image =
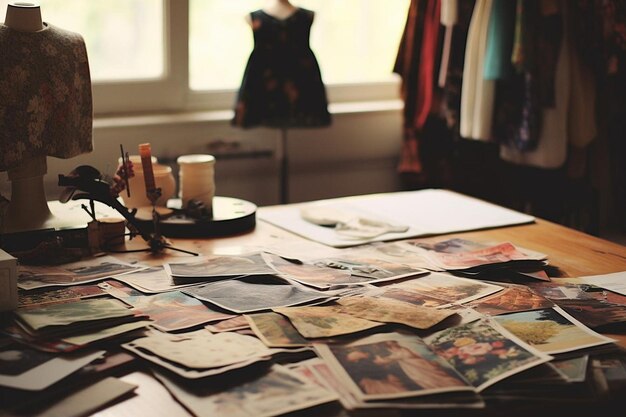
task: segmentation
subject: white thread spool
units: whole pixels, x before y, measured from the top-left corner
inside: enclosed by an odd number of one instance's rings
[[[182,201],[182,207],[186,209],[190,200],[198,200],[203,202],[205,207],[210,211],[212,208],[212,203],[215,192],[214,172],[215,160],[214,156],[206,154],[193,154],[189,155],[184,155],[177,158],[177,162],[179,166],[179,179],[180,189],[179,196]]]

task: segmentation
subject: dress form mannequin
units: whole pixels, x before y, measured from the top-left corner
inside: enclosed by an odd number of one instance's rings
[[[20,167],[8,169],[8,177],[11,182],[11,200],[2,220],[1,229],[3,233],[37,229],[46,227],[46,222],[53,218],[48,206],[44,187],[43,178],[47,171],[46,155],[42,155],[30,159],[23,162]],[[37,32],[44,29],[39,5],[35,3],[17,2],[8,4],[4,25],[12,29],[23,32]]]
[[[240,90],[237,97],[232,125],[247,128],[262,126],[280,129],[280,136],[276,151],[277,158],[280,162],[280,203],[288,203],[288,191],[287,130],[293,128],[305,128],[324,127],[330,125],[331,117],[328,111],[326,94],[317,60],[309,45],[310,30],[314,19],[314,12],[291,4],[288,0],[266,0],[262,9],[253,11],[247,16],[254,35],[254,46],[245,69]]]

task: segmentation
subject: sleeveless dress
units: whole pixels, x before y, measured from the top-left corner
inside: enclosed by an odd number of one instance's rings
[[[314,12],[303,8],[299,8],[285,19],[278,19],[260,10],[251,13],[251,20],[254,39],[254,48],[249,58],[238,95],[232,125],[246,128],[261,126],[282,128],[297,127],[319,127],[331,125],[331,117],[327,109],[327,98],[318,63],[314,54],[309,45],[310,28],[313,22]]]

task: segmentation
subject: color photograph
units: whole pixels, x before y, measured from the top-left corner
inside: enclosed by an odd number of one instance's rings
[[[494,317],[497,322],[509,331],[528,344],[543,352],[551,354],[562,353],[614,342],[614,340],[599,334],[588,328],[558,307],[553,308],[508,314]]]

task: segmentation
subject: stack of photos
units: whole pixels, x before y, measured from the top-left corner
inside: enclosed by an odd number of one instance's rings
[[[15,311],[16,318],[15,323],[29,335],[40,338],[49,337],[65,337],[92,331],[97,331],[144,318],[139,314],[134,313],[119,301],[111,299],[89,299],[75,302],[20,308]]]
[[[87,260],[70,263],[59,266],[48,266],[18,265],[18,287],[24,290],[30,290],[40,288],[62,286],[70,286],[94,282],[140,270],[146,268],[145,266],[132,265],[118,260],[110,256],[103,256]]]

